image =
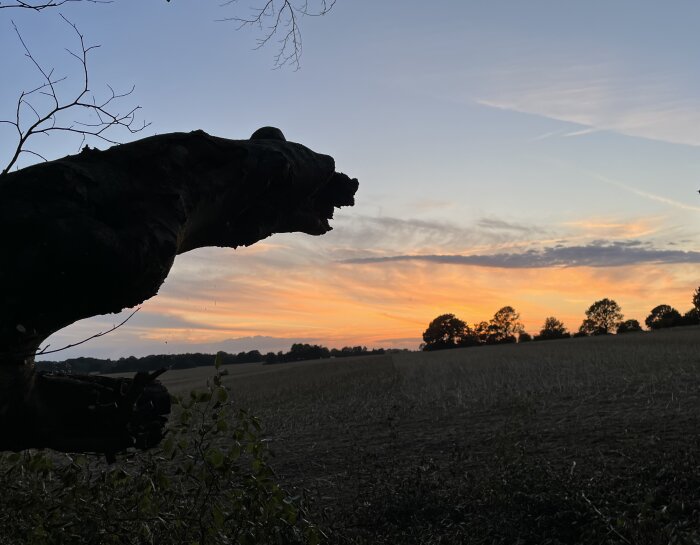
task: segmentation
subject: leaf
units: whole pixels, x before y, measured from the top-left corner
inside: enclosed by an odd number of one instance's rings
[[[211,447],[206,454],[206,461],[213,467],[218,469],[222,467],[224,463],[225,459],[225,455],[220,449],[215,447]]]
[[[212,397],[211,392],[207,391],[203,391],[196,394],[196,401],[200,403],[205,403],[209,401],[210,401],[211,397]]]
[[[216,427],[217,431],[222,432],[224,432],[228,430],[229,426],[227,421],[223,418],[219,418],[216,423]]]
[[[230,447],[229,452],[229,457],[233,459],[234,460],[240,457],[241,451],[241,447],[240,443],[237,441]]]
[[[169,456],[173,453],[175,445],[174,437],[172,435],[168,435],[170,436],[166,437],[162,444],[162,449],[163,453],[167,456]]]
[[[212,517],[214,524],[217,529],[221,529],[224,525],[225,521],[225,516],[221,508],[218,504],[214,504],[212,508]]]
[[[228,393],[226,389],[222,387],[218,387],[215,392],[215,399],[217,402],[224,403],[228,400]]]

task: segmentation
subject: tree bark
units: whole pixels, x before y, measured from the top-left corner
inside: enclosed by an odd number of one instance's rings
[[[210,136],[202,131],[158,135],[102,151],[86,148],[81,153],[0,176],[0,352],[0,431],[15,429],[26,414],[25,424],[37,433],[18,437],[17,446],[54,446],[66,451],[78,445],[59,443],[55,434],[39,433],[40,422],[62,403],[60,392],[83,388],[107,397],[106,391],[117,386],[87,380],[80,383],[36,378],[33,369],[34,353],[48,336],[75,321],[100,314],[113,313],[139,304],[156,294],[178,254],[205,246],[237,247],[250,245],[275,233],[298,231],[318,236],[328,231],[335,207],[353,205],[358,181],[335,171],[334,159],[287,140],[278,129],[262,128],[249,140],[233,140]],[[16,443],[7,439],[0,448]]]

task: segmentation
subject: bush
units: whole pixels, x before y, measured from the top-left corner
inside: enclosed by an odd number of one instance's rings
[[[622,334],[627,333],[638,332],[642,331],[641,326],[637,320],[629,319],[620,323],[617,328],[617,334]]]
[[[175,423],[158,449],[124,459],[112,466],[84,455],[72,456],[30,451],[0,456],[0,484],[5,492],[0,499],[0,532],[4,543],[55,544],[210,544],[317,544],[323,534],[307,520],[303,502],[288,495],[276,482],[268,461],[269,454],[257,420],[243,411],[235,411],[222,381],[218,356],[216,373],[205,391],[192,392],[189,397],[176,399]]]
[[[526,332],[521,332],[518,337],[518,343],[520,343],[529,342],[533,340],[531,335]]]
[[[543,340],[553,340],[565,338],[569,338],[571,336],[562,322],[553,316],[551,317],[547,317],[539,334],[535,336],[534,340],[538,341]]]
[[[645,319],[645,323],[649,329],[660,329],[664,328],[675,327],[681,324],[682,317],[676,309],[666,304],[654,307],[647,318]]]

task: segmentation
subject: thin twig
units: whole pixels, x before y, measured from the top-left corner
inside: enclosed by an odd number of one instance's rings
[[[16,25],[12,23],[26,56],[41,76],[43,82],[30,90],[21,92],[16,104],[14,120],[0,120],[0,124],[7,124],[14,127],[17,134],[17,144],[6,167],[0,172],[0,176],[6,174],[17,162],[21,154],[26,153],[43,158],[40,154],[28,148],[27,143],[34,136],[56,132],[71,133],[81,136],[80,147],[88,136],[110,144],[120,143],[108,131],[119,126],[132,134],[140,132],[147,127],[149,123],[136,124],[135,115],[140,106],[133,107],[123,113],[113,110],[118,100],[128,96],[134,91],[134,86],[126,92],[118,93],[108,85],[110,93],[105,100],[99,101],[90,92],[90,85],[88,65],[88,54],[99,45],[86,45],[84,36],[75,25],[61,14],[62,19],[73,29],[80,45],[79,53],[67,49],[68,54],[80,63],[82,84],[71,99],[64,100],[59,96],[58,85],[68,78],[54,76],[53,70],[46,70],[34,56]],[[76,120],[66,123],[60,119],[67,111],[89,111],[97,116],[98,122],[92,123]],[[47,97],[49,103],[45,112],[31,103],[31,99],[36,96]],[[29,110],[35,119],[31,122],[24,122],[23,115],[25,109]]]
[[[262,6],[257,8],[251,8],[252,14],[246,18],[236,15],[219,19],[219,21],[232,21],[238,23],[238,30],[247,27],[255,27],[263,34],[257,41],[256,50],[264,47],[277,35],[282,36],[278,41],[278,52],[274,58],[274,68],[280,68],[291,63],[298,71],[303,47],[301,33],[298,20],[298,16],[309,16],[318,17],[327,14],[334,6],[337,0],[320,0],[316,9],[310,9],[308,0],[296,6],[289,0],[266,0]],[[226,0],[220,5],[224,7],[237,4],[239,0]]]
[[[35,353],[35,355],[44,355],[58,352],[83,344],[93,339],[104,336],[120,328],[127,322],[139,311],[141,307],[138,307],[125,319],[120,323],[105,331],[97,333],[78,342],[66,345],[61,348],[52,350],[48,350],[50,344]]]
[[[36,11],[41,11],[48,8],[58,7],[67,3],[78,2],[86,2],[96,4],[105,4],[112,3],[112,0],[52,0],[44,2],[32,2],[17,0],[13,2],[0,2],[0,9],[19,8],[28,9]]]

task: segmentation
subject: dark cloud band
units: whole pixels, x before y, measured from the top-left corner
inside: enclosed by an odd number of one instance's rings
[[[692,251],[668,250],[649,248],[638,242],[625,242],[599,243],[582,246],[559,246],[536,250],[531,250],[521,253],[505,253],[486,255],[401,255],[381,257],[372,257],[348,259],[343,263],[377,263],[401,261],[423,261],[433,263],[467,265],[502,268],[539,268],[562,267],[614,267],[646,263],[670,264],[691,263],[700,263],[700,252]]]

